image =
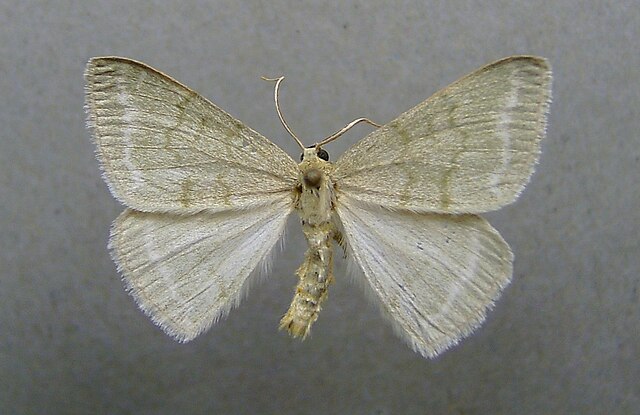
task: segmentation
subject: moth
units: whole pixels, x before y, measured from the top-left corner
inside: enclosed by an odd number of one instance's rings
[[[113,223],[109,247],[127,288],[139,306],[164,332],[181,342],[191,341],[239,304],[252,278],[258,272],[283,234],[288,216],[295,211],[299,215],[308,245],[302,264],[296,271],[299,281],[290,307],[279,324],[294,337],[306,337],[326,299],[333,279],[333,248],[340,245],[398,335],[424,357],[435,357],[477,328],[512,277],[513,252],[497,231],[479,215],[514,202],[529,180],[539,156],[551,94],[551,69],[545,58],[515,55],[489,64],[455,82],[381,127],[364,117],[311,146],[305,147],[286,124],[278,106],[279,77],[274,90],[279,118],[301,148],[301,160],[299,164],[276,145],[176,80],[142,63],[121,57],[93,57],[86,66],[86,111],[103,176],[112,194],[128,208]],[[334,164],[323,147],[355,124],[364,121],[379,127],[344,153]]]

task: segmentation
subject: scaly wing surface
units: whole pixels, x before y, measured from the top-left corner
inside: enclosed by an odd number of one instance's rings
[[[243,211],[203,212],[188,216],[139,212],[128,209],[121,214],[114,224],[110,244],[113,257],[123,275],[125,285],[140,307],[160,327],[168,334],[180,341],[190,341],[205,330],[238,303],[246,289],[248,277],[266,260],[274,245],[283,234],[286,220],[292,209],[290,198],[282,198],[271,205]]]
[[[461,213],[478,213],[494,210],[515,200],[529,180],[540,152],[540,142],[545,133],[546,117],[550,96],[551,72],[547,61],[538,57],[518,56],[504,59],[484,67],[461,79],[367,136],[350,149],[336,162],[334,178],[339,190],[355,199],[392,209],[404,209],[420,212]]]
[[[423,356],[434,357],[469,334],[483,322],[487,312],[511,278],[513,256],[508,246],[495,229],[483,218],[470,214],[462,215],[418,214],[407,211],[391,211],[366,205],[344,196],[337,207],[350,257],[356,262],[373,292],[373,296],[391,322],[397,333]]]
[[[274,203],[294,187],[297,176],[297,164],[278,147],[195,92],[171,78],[142,63],[119,57],[91,58],[86,69],[86,109],[104,176],[114,196],[128,207],[144,212],[169,212],[187,214],[205,210],[216,211],[247,208]]]

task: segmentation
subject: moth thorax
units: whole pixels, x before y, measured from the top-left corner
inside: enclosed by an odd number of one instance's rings
[[[304,181],[307,186],[311,187],[318,188],[322,180],[322,172],[318,169],[313,168],[304,173]]]

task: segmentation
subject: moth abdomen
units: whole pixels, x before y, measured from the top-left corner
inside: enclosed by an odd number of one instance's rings
[[[305,259],[296,272],[299,280],[294,297],[288,310],[281,320],[279,329],[286,329],[291,336],[305,338],[308,334],[312,325],[317,319],[323,303],[328,295],[328,288],[333,282],[332,262],[333,264],[331,241],[333,237],[333,233],[330,229],[320,226],[303,225],[310,246],[305,255]]]

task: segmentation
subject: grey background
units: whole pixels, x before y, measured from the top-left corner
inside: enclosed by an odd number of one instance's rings
[[[638,413],[640,405],[639,180],[640,7],[632,1],[501,2],[369,1],[321,2],[276,0],[267,2],[211,1],[124,2],[10,1],[0,3],[0,414],[124,413],[153,414],[247,413],[460,414],[509,413]],[[89,56],[118,55],[139,59],[181,80],[274,141],[296,158],[299,152],[278,123],[272,103],[272,85],[258,79],[260,75],[287,75],[282,94],[283,109],[294,129],[310,144],[360,115],[386,122],[461,76],[489,62],[513,54],[536,54],[549,58],[554,68],[554,100],[541,161],[529,186],[517,203],[487,216],[516,252],[514,279],[483,326],[468,339],[435,360],[425,360],[400,341],[357,285],[349,283],[342,260],[337,265],[337,281],[311,337],[302,344],[277,331],[277,323],[290,301],[303,248],[298,225],[292,220],[285,249],[278,257],[271,276],[253,288],[241,306],[195,341],[181,346],[162,333],[138,309],[124,290],[106,249],[109,225],[123,208],[110,195],[101,178],[84,122],[82,71]],[[361,125],[327,148],[335,157],[371,130]]]

